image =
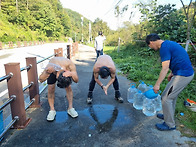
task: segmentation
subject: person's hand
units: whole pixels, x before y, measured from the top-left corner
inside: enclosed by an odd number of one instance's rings
[[[153,89],[155,93],[159,93],[158,92],[160,88],[160,86],[158,85],[154,85]]]
[[[170,81],[173,76],[173,75],[174,74],[170,73],[167,78],[168,81]]]
[[[108,87],[107,86],[103,86],[103,89],[106,95],[107,95],[107,91]]]
[[[63,74],[63,76],[67,77],[71,77],[72,76],[71,72],[67,70],[67,72],[66,70]]]

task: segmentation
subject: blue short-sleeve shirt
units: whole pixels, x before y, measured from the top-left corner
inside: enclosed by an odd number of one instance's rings
[[[169,67],[173,74],[175,75],[186,76],[186,77],[189,76],[193,75],[194,71],[192,67],[190,59],[187,53],[183,47],[177,43],[172,41],[166,40],[162,43],[160,50],[161,63],[162,62],[169,60],[170,60],[170,64]]]

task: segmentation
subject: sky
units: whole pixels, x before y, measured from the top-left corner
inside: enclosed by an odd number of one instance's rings
[[[97,18],[99,18],[105,22],[107,22],[108,26],[113,30],[116,30],[117,28],[122,26],[124,21],[130,21],[133,23],[138,23],[141,15],[138,10],[134,7],[134,4],[138,3],[139,1],[146,2],[150,0],[60,0],[64,8],[68,8],[79,13],[88,19],[92,21],[93,21]],[[117,3],[120,7],[121,8],[128,4],[128,9],[122,16],[117,19],[114,14],[114,9]],[[178,9],[183,6],[182,5],[180,0],[158,0],[158,4],[168,4],[168,3],[172,4],[176,4],[176,8]],[[190,0],[183,0],[183,1],[185,5],[189,4]],[[131,15],[130,15],[132,12],[132,16],[131,19],[129,19]]]

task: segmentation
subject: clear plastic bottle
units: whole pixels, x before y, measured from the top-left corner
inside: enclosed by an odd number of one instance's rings
[[[158,95],[154,100],[155,107],[156,111],[161,111],[162,109],[161,95]]]
[[[59,71],[64,69],[59,65],[52,63],[50,63],[46,66],[50,66],[53,67],[55,71]]]
[[[154,116],[156,113],[156,109],[154,101],[155,101],[155,97],[154,99],[150,99],[146,97],[145,98],[143,101],[143,107],[142,112],[147,116]]]
[[[146,86],[146,88],[144,92],[149,91],[147,90],[153,89],[153,85],[148,85],[150,86]]]
[[[139,82],[141,83],[138,85],[138,91],[139,89],[142,93],[145,92],[147,86],[144,82],[140,80]]]
[[[129,103],[133,103],[134,95],[138,90],[137,91],[136,84],[135,83],[131,83],[130,86],[130,88],[128,88],[127,97],[127,99]]]
[[[133,107],[138,110],[142,110],[143,108],[143,94],[139,89],[138,92],[134,94],[134,96]]]

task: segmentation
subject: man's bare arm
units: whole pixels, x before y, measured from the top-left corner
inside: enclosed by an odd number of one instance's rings
[[[75,64],[72,63],[69,68],[70,68],[70,71],[66,70],[65,71],[63,74],[63,76],[68,77],[72,77],[72,80],[76,83],[77,83],[79,79],[78,78],[78,77]]]
[[[103,85],[101,81],[98,79],[99,75],[99,73],[97,72],[92,73],[94,74],[94,79],[99,86],[102,86]]]
[[[112,73],[111,75],[111,79],[110,80],[106,86],[108,89],[110,85],[114,82],[115,78],[115,73]]]
[[[159,75],[159,77],[157,81],[156,82],[156,83],[153,88],[156,94],[159,90],[160,89],[160,85],[166,76],[169,70],[169,68],[170,60],[168,60],[163,62],[162,63],[162,69]]]
[[[45,70],[44,70],[39,77],[39,80],[41,83],[45,81],[50,75],[50,73],[49,73]]]

